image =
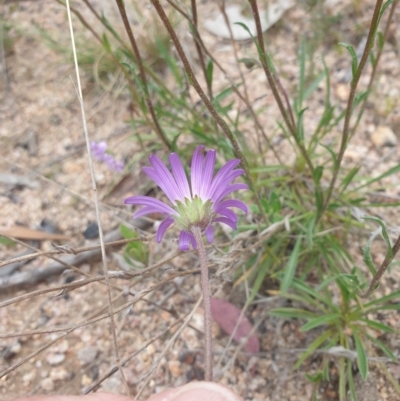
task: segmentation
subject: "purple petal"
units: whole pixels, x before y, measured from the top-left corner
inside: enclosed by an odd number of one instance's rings
[[[213,199],[213,195],[216,190],[223,184],[226,176],[230,174],[233,169],[241,162],[237,159],[233,159],[226,163],[218,172],[212,181],[208,195],[209,199]]]
[[[226,208],[221,208],[218,213],[226,217],[232,221],[236,223],[238,219],[235,213],[231,210]]]
[[[133,218],[135,219],[140,217],[154,213],[160,213],[159,209],[153,207],[147,206],[138,210],[133,214]]]
[[[216,156],[216,152],[213,150],[209,150],[207,153],[204,164],[204,167],[202,180],[200,197],[203,199],[209,199],[208,193],[209,193],[211,183],[215,165]]]
[[[178,199],[178,196],[174,190],[168,185],[166,180],[161,177],[160,176],[153,168],[149,167],[143,167],[142,170],[162,189],[170,201],[171,201],[175,206],[176,204],[175,200]]]
[[[173,218],[169,217],[167,217],[159,226],[157,232],[156,239],[158,243],[160,243],[166,231],[171,225],[174,221]]]
[[[220,222],[226,224],[232,228],[232,229],[236,230],[237,228],[236,223],[228,218],[224,217],[218,217],[212,220],[215,222]]]
[[[230,185],[231,181],[235,179],[237,177],[243,174],[244,171],[240,169],[233,171],[226,175],[224,181],[220,184],[218,188],[215,188],[214,192],[213,192],[210,197],[215,203],[215,200],[219,198],[220,194],[226,189],[226,187]]]
[[[190,250],[189,243],[190,245],[191,237],[190,239],[191,234],[183,230],[180,232],[179,239],[179,249],[182,251],[186,251]]]
[[[213,203],[217,205],[219,202],[229,194],[234,191],[244,189],[248,189],[248,187],[246,184],[240,183],[236,183],[238,184],[232,184],[225,188],[219,196],[214,200],[213,199]]]
[[[214,238],[214,231],[212,225],[210,225],[206,228],[205,233],[206,237],[209,243],[212,243]]]
[[[190,241],[192,245],[193,249],[197,249],[197,245],[195,237],[191,234],[190,235]]]
[[[186,198],[185,197],[190,200],[192,199],[187,177],[181,162],[177,154],[176,153],[172,153],[169,158],[170,164],[176,181],[177,185],[181,192],[183,198]]]
[[[197,146],[195,150],[192,158],[191,171],[191,181],[192,197],[196,196],[196,195],[200,197],[202,181],[202,177],[203,157],[205,146]]]
[[[126,199],[125,199],[124,203],[127,204],[139,205],[148,206],[153,208],[158,211],[158,212],[163,213],[170,215],[177,215],[177,212],[169,206],[163,202],[157,199],[146,196],[134,196]]]
[[[177,186],[176,182],[170,172],[158,157],[154,155],[149,157],[149,161],[153,168],[153,169],[144,166],[143,171],[147,174],[157,183],[174,205],[176,204],[176,200],[184,201],[180,191]]]
[[[213,211],[217,212],[218,214],[219,210],[229,207],[235,207],[240,209],[244,211],[245,215],[246,214],[248,213],[248,209],[246,205],[241,201],[232,199],[227,199],[229,200],[226,200],[217,204],[214,204]]]

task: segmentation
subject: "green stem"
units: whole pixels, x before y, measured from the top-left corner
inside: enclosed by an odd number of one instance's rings
[[[211,298],[209,284],[207,260],[206,250],[205,249],[201,234],[201,230],[199,226],[194,226],[190,229],[195,238],[200,262],[201,277],[203,296],[204,320],[205,357],[205,381],[212,381],[213,377],[213,368],[212,345],[212,332],[211,328],[212,324],[211,311]]]
[[[392,251],[391,256],[386,256],[384,260],[378,270],[376,274],[375,274],[367,291],[365,294],[360,294],[361,298],[369,298],[369,297],[374,291],[377,287],[383,275],[386,271],[390,265],[397,253],[399,252],[400,248],[400,235],[392,248]]]
[[[376,57],[375,62],[372,67],[372,71],[367,89],[367,95],[363,101],[362,105],[355,124],[351,131],[350,137],[352,137],[356,131],[359,123],[361,119],[366,108],[367,103],[375,78],[381,56],[383,52],[383,48],[385,43],[386,43],[392,19],[393,19],[394,12],[397,2],[398,1],[394,1],[391,6],[390,12],[388,17],[383,35],[383,45],[378,50]]]
[[[297,129],[295,123],[291,106],[286,93],[283,88],[279,80],[274,75],[269,65],[265,48],[260,16],[256,0],[249,0],[253,14],[257,32],[257,37],[259,56],[263,69],[272,92],[285,123],[290,133],[293,137],[304,159],[308,166],[311,173],[312,174],[314,170],[313,164],[302,141],[299,138],[297,134]],[[283,93],[287,107],[287,111],[279,93],[278,87]]]
[[[339,152],[337,156],[337,160],[334,164],[334,171],[324,202],[323,206],[317,218],[317,222],[319,221],[326,210],[328,206],[333,193],[338,176],[345,151],[348,143],[350,131],[350,122],[352,114],[356,91],[361,75],[366,64],[371,50],[374,44],[375,36],[379,21],[379,17],[383,1],[384,0],[377,0],[372,18],[365,48],[355,75],[352,80],[350,87],[350,92],[346,108],[346,111]]]

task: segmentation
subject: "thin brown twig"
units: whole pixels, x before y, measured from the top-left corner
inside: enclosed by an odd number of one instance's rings
[[[110,272],[111,278],[126,279],[131,279],[135,277],[142,276],[146,276],[152,272],[155,269],[172,260],[180,254],[180,252],[175,252],[172,256],[168,256],[160,261],[139,271],[127,272],[124,271]],[[56,286],[48,289],[40,290],[32,292],[28,294],[24,294],[11,299],[0,303],[0,308],[23,300],[33,296],[38,296],[50,292],[61,290],[61,286]],[[100,281],[104,280],[104,277],[94,277],[69,264],[64,264],[71,269],[75,268],[78,274],[86,276],[89,280],[96,281]],[[112,287],[116,290],[123,291],[122,289],[117,287]],[[73,286],[77,283],[70,283],[71,286]],[[51,258],[54,259],[58,262],[58,258]],[[69,288],[66,283],[65,288]],[[84,282],[83,285],[87,285]]]
[[[159,138],[166,148],[167,150],[171,151],[171,146],[165,135],[165,134],[160,125],[157,117],[152,103],[150,97],[147,81],[146,73],[144,67],[142,58],[130,25],[126,12],[125,6],[123,0],[116,0],[117,5],[126,31],[128,35],[136,60],[137,66],[138,64],[140,78],[142,82],[145,100],[152,119],[153,121],[156,132]]]
[[[268,82],[278,106],[282,116],[292,136],[296,137],[296,126],[292,122],[288,112],[285,108],[282,101],[276,84],[274,75],[268,63],[267,59],[267,55],[264,42],[263,36],[263,32],[258,8],[256,0],[249,0],[251,7],[256,27],[258,45],[260,53],[260,60],[262,65]]]
[[[198,40],[199,35],[198,28],[197,11],[196,0],[191,0],[192,17],[193,23],[193,27],[192,34],[193,34],[196,51],[198,55],[201,68],[206,82],[209,99],[211,100],[213,99],[212,82],[208,79],[205,60],[204,59],[202,48]]]
[[[0,263],[0,268],[9,264],[18,262],[22,261],[26,261],[40,256],[44,256],[62,254],[71,254],[71,253],[75,255],[80,253],[98,249],[102,245],[97,245],[77,248],[61,247],[57,247],[56,249],[48,251],[41,251],[18,257],[1,262]],[[132,242],[146,242],[150,240],[153,236],[137,238],[131,238],[120,240],[103,243],[107,247],[112,246],[116,246],[125,245]],[[11,240],[14,241],[13,237],[7,237]],[[23,243],[24,247],[27,244]]]

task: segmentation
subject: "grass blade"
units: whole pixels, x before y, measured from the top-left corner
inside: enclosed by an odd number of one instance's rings
[[[302,241],[301,237],[298,237],[296,243],[288,261],[288,262],[284,270],[284,276],[281,285],[281,295],[285,295],[292,283],[296,268],[298,264],[298,259],[300,248],[301,243]]]

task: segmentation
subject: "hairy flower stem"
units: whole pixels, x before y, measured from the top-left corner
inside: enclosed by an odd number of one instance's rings
[[[195,238],[200,262],[201,277],[203,296],[204,320],[205,355],[205,381],[212,381],[213,377],[213,368],[212,345],[212,335],[211,324],[212,326],[211,311],[210,292],[209,283],[207,261],[207,256],[201,234],[201,229],[197,226],[193,226],[191,230]]]

